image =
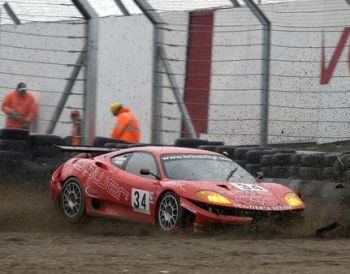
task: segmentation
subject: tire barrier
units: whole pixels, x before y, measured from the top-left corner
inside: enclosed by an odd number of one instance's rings
[[[30,147],[30,145],[28,141],[26,140],[15,140],[5,139],[1,139],[0,142],[0,150],[11,151],[29,151]]]
[[[323,161],[324,155],[325,154],[305,154],[300,157],[300,160],[301,166],[306,167],[311,167],[318,168],[323,166],[322,159]]]
[[[288,168],[288,176],[292,178],[296,178],[299,177],[299,168],[301,168],[297,165],[290,165]]]
[[[237,146],[218,146],[217,148],[217,152],[227,156],[229,158],[233,160],[234,160],[234,154],[236,147]]]
[[[6,128],[2,128],[4,129],[0,129],[0,139],[5,140],[28,140],[29,136],[29,132],[28,130],[18,129]]]
[[[200,139],[186,138],[180,138],[175,140],[174,146],[181,147],[198,148],[199,146],[206,145],[209,143],[207,142],[209,141]]]
[[[245,159],[247,163],[255,164],[260,163],[262,156],[276,153],[276,151],[272,150],[248,150],[245,155]]]
[[[271,178],[273,179],[266,179],[267,182],[275,182],[289,187],[299,195],[306,205],[305,216],[312,227],[316,229],[335,222],[339,222],[344,225],[350,222],[349,217],[350,205],[349,207],[350,188],[341,186],[338,182],[330,181],[291,179]],[[342,228],[346,229],[345,225]]]
[[[235,150],[234,155],[234,160],[245,160],[245,155],[248,151],[252,149],[251,147],[239,147]]]
[[[200,139],[180,138],[175,141],[176,146],[199,148],[217,152],[227,156],[241,166],[245,168],[254,176],[259,171],[263,172],[265,177],[293,178],[300,179],[336,180],[341,181],[350,180],[350,153],[311,153],[303,154],[294,149],[283,148],[279,148],[275,146],[268,147],[252,146],[241,146],[223,145],[223,142],[213,142]],[[19,129],[0,129],[0,162],[10,161],[14,162],[29,161],[35,162],[25,166],[38,170],[46,170],[55,167],[67,158],[56,145],[69,145],[69,136],[64,139],[56,135],[34,134],[29,134],[28,131]],[[148,145],[143,143],[131,144],[121,140],[97,136],[94,140],[94,145],[100,147],[125,148]]]
[[[324,154],[321,161],[322,161],[322,165],[326,167],[333,167],[335,163],[337,160],[337,154],[333,153],[329,153],[331,154]]]
[[[3,162],[16,161],[27,160],[32,158],[32,156],[29,152],[11,151],[1,150],[0,153],[0,161]]]
[[[202,145],[197,148],[201,149],[211,151],[217,152],[217,146],[213,145]]]
[[[272,159],[273,155],[263,155],[260,159],[260,164],[261,162],[262,166],[267,167],[272,166]]]
[[[93,144],[93,146],[99,147],[103,147],[108,143],[125,144],[126,142],[122,140],[118,139],[109,138],[105,137],[96,136],[94,139]]]
[[[54,145],[63,145],[65,144],[64,140],[60,136],[48,134],[31,134],[28,139],[30,144],[33,145],[43,146]]]
[[[128,148],[129,146],[129,144],[121,143],[108,143],[104,144],[104,147],[109,148]]]
[[[272,156],[271,162],[273,166],[287,166],[291,164],[291,158],[292,154],[290,153],[277,153]]]
[[[245,168],[249,173],[255,177],[257,173],[257,172],[261,171],[261,164],[257,164],[247,163],[245,166]]]

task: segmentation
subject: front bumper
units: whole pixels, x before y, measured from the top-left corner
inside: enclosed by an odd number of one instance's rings
[[[245,224],[253,222],[253,218],[249,217],[233,216],[221,215],[210,212],[203,209],[186,199],[181,197],[180,200],[180,205],[184,208],[191,212],[195,215],[195,223],[200,225],[204,225],[213,223],[234,224]]]
[[[270,221],[280,223],[287,223],[292,220],[299,219],[303,217],[303,208],[296,209],[280,210],[255,210],[243,209],[231,207],[217,206],[189,200],[181,197],[180,202],[181,206],[191,212],[195,215],[195,223],[203,225],[214,223],[233,224],[261,223],[266,221]]]

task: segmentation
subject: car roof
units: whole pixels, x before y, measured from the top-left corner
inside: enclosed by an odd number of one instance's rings
[[[206,154],[219,155],[223,155],[212,151],[183,147],[163,146],[145,146],[143,147],[139,147],[124,149],[123,149],[118,152],[123,152],[142,151],[151,152],[157,155],[158,156],[162,154],[169,154],[184,153],[189,154],[187,153],[200,154]]]

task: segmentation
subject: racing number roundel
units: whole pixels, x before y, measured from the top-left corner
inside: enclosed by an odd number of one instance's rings
[[[132,206],[135,211],[147,214],[150,214],[149,202],[150,194],[150,193],[151,192],[138,189],[134,189],[133,187],[132,192]]]

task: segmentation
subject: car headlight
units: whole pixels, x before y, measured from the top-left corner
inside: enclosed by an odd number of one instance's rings
[[[299,198],[297,194],[290,192],[286,194],[285,194],[284,198],[287,204],[292,207],[299,207],[303,205],[303,203],[301,199]]]
[[[196,193],[196,196],[202,200],[212,203],[216,204],[229,205],[231,204],[231,201],[227,198],[220,194],[215,192],[204,190]]]

